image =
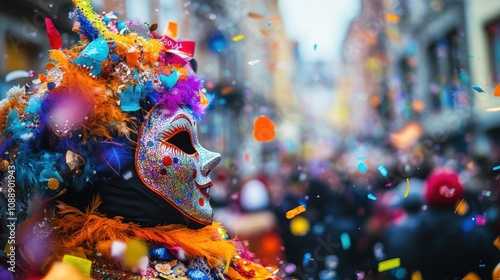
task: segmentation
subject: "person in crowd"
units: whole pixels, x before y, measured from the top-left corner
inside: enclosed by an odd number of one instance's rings
[[[495,237],[492,232],[476,223],[473,216],[456,214],[457,209],[464,198],[464,188],[457,172],[449,167],[441,167],[433,170],[425,182],[424,191],[424,199],[427,209],[414,218],[408,219],[404,227],[392,228],[389,232],[389,239],[400,233],[397,239],[388,241],[388,257],[399,257],[408,274],[420,273],[423,279],[461,279],[469,273],[474,273],[482,279],[490,279],[494,268],[500,260],[499,250],[492,245]]]

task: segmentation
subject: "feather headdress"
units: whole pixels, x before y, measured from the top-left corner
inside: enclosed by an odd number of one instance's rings
[[[36,196],[46,198],[54,196],[66,187],[80,190],[104,174],[118,175],[123,164],[132,160],[137,129],[147,113],[153,106],[161,106],[166,114],[172,114],[180,107],[190,110],[196,118],[200,119],[208,102],[201,91],[202,81],[197,78],[190,62],[195,49],[192,41],[177,42],[170,37],[157,35],[149,25],[142,26],[132,21],[118,20],[117,15],[113,13],[96,14],[90,5],[90,1],[72,0],[78,10],[74,30],[80,34],[80,42],[68,48],[60,48],[59,34],[51,22],[47,20],[47,31],[52,48],[46,74],[40,74],[32,87],[13,87],[7,94],[7,98],[0,102],[0,167],[4,186],[8,185],[9,171],[15,172],[16,186],[16,216],[21,219],[27,211],[29,198]],[[8,189],[3,187],[4,198],[0,200],[2,209],[8,209]]]

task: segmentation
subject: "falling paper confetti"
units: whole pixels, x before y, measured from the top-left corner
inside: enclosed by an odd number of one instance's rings
[[[317,44],[314,44],[314,48],[313,46],[315,52],[317,49]]]
[[[476,223],[476,225],[481,226],[482,226],[486,225],[487,219],[485,215],[476,215],[475,219]]]
[[[380,172],[382,176],[386,177],[388,175],[388,171],[386,167],[382,165],[378,167],[378,171]]]
[[[500,107],[493,107],[495,108],[489,108],[485,110],[488,112],[493,112],[500,111]]]
[[[302,205],[299,206],[286,212],[286,217],[287,219],[291,219],[295,217],[301,213],[305,212],[306,210],[306,208]]]
[[[480,93],[485,91],[479,86],[477,85],[473,85],[471,86],[472,88],[473,89]]]
[[[393,258],[395,259],[391,259],[383,261],[378,264],[378,271],[380,272],[385,271],[396,268],[400,266],[400,258]]]
[[[240,34],[235,36],[231,39],[236,42],[236,41],[240,41],[240,40],[244,39],[244,35]]]
[[[399,16],[397,14],[391,13],[387,13],[386,16],[386,21],[392,23],[398,23],[400,20]]]
[[[7,73],[5,77],[5,81],[8,82],[21,78],[25,78],[30,76],[29,72],[24,70],[14,70],[14,71]]]
[[[348,250],[350,248],[351,244],[350,237],[348,233],[344,232],[345,233],[342,233],[340,237],[341,239],[342,248],[345,250]]]
[[[357,167],[358,167],[358,169],[361,173],[365,174],[367,172],[368,168],[364,162],[360,162]]]
[[[496,86],[494,92],[494,96],[500,96],[500,84]]]
[[[292,219],[290,223],[290,230],[293,235],[298,236],[302,236],[304,235],[309,231],[310,227],[309,221],[306,218],[302,217],[296,217]]]
[[[406,178],[406,188],[404,198],[406,198],[408,196],[410,187],[410,183],[409,178]]]
[[[247,16],[253,19],[260,20],[264,20],[265,18],[265,17],[257,13],[251,12],[250,12],[246,15],[249,15]]]
[[[366,196],[371,200],[376,200],[377,198],[372,194],[370,193]]]
[[[85,259],[71,255],[64,255],[63,258],[62,262],[68,264],[74,265],[82,274],[86,276],[90,276],[91,269],[92,263],[90,260]]]
[[[251,60],[253,61],[249,61],[248,64],[250,65],[254,65],[260,62],[260,60]]]
[[[458,213],[457,212],[461,206],[462,204],[465,200],[463,198],[457,206],[454,213]]]
[[[493,167],[493,171],[500,170],[500,165]]]
[[[275,136],[275,126],[274,122],[267,117],[265,116],[260,116],[254,121],[254,125],[253,136],[256,141],[261,142],[269,142],[273,140]]]

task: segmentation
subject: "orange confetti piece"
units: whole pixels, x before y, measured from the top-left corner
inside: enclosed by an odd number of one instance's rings
[[[500,96],[500,84],[498,85],[497,85],[494,91],[494,96]]]
[[[377,96],[373,96],[370,100],[371,105],[375,107],[379,106],[381,103],[381,101],[379,97]]]
[[[268,32],[266,30],[262,29],[260,29],[260,33],[264,36],[267,36],[268,34]]]
[[[422,276],[421,272],[417,270],[418,271],[413,272],[411,276],[411,280],[422,280]]]
[[[481,279],[477,274],[473,272],[468,272],[470,273],[466,274],[462,280],[481,280]]]
[[[178,24],[177,22],[169,21],[164,31],[164,35],[166,35],[174,39],[177,39],[178,35]]]
[[[414,100],[416,101],[413,101],[411,106],[413,110],[417,112],[421,112],[424,111],[425,107],[425,103],[423,103],[423,102],[419,100]]]
[[[253,136],[256,141],[261,142],[269,142],[273,140],[275,136],[275,125],[268,117],[264,116],[261,116],[254,121],[254,125]]]
[[[280,17],[278,16],[276,16],[274,17],[270,19],[269,18],[269,22],[274,23],[278,22],[280,19]]]
[[[240,34],[235,36],[231,39],[236,42],[236,41],[240,41],[240,40],[244,39],[244,35]]]
[[[301,213],[305,212],[306,210],[306,208],[302,205],[299,206],[290,210],[286,212],[286,215],[285,215],[287,219],[291,219],[295,217]]]
[[[399,16],[393,13],[387,13],[386,16],[386,21],[388,22],[395,23],[399,23],[400,19],[399,20]]]
[[[229,94],[233,92],[233,87],[227,86],[229,87],[225,87],[221,89],[221,93],[224,95],[225,95]]]
[[[498,237],[494,240],[493,245],[499,249],[500,251],[500,236],[496,236]]]
[[[462,204],[462,203],[466,200],[462,199],[457,206],[454,212],[454,213],[458,213],[457,212]]]
[[[248,17],[249,17],[253,19],[260,20],[264,20],[265,18],[265,17],[257,13],[251,12],[248,13]]]

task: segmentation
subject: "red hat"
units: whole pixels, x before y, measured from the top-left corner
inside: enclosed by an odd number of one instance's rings
[[[433,171],[429,176],[426,182],[424,192],[426,201],[429,206],[448,207],[454,207],[458,201],[462,200],[464,196],[464,189],[460,181],[458,173],[454,170],[450,168],[438,168]]]

